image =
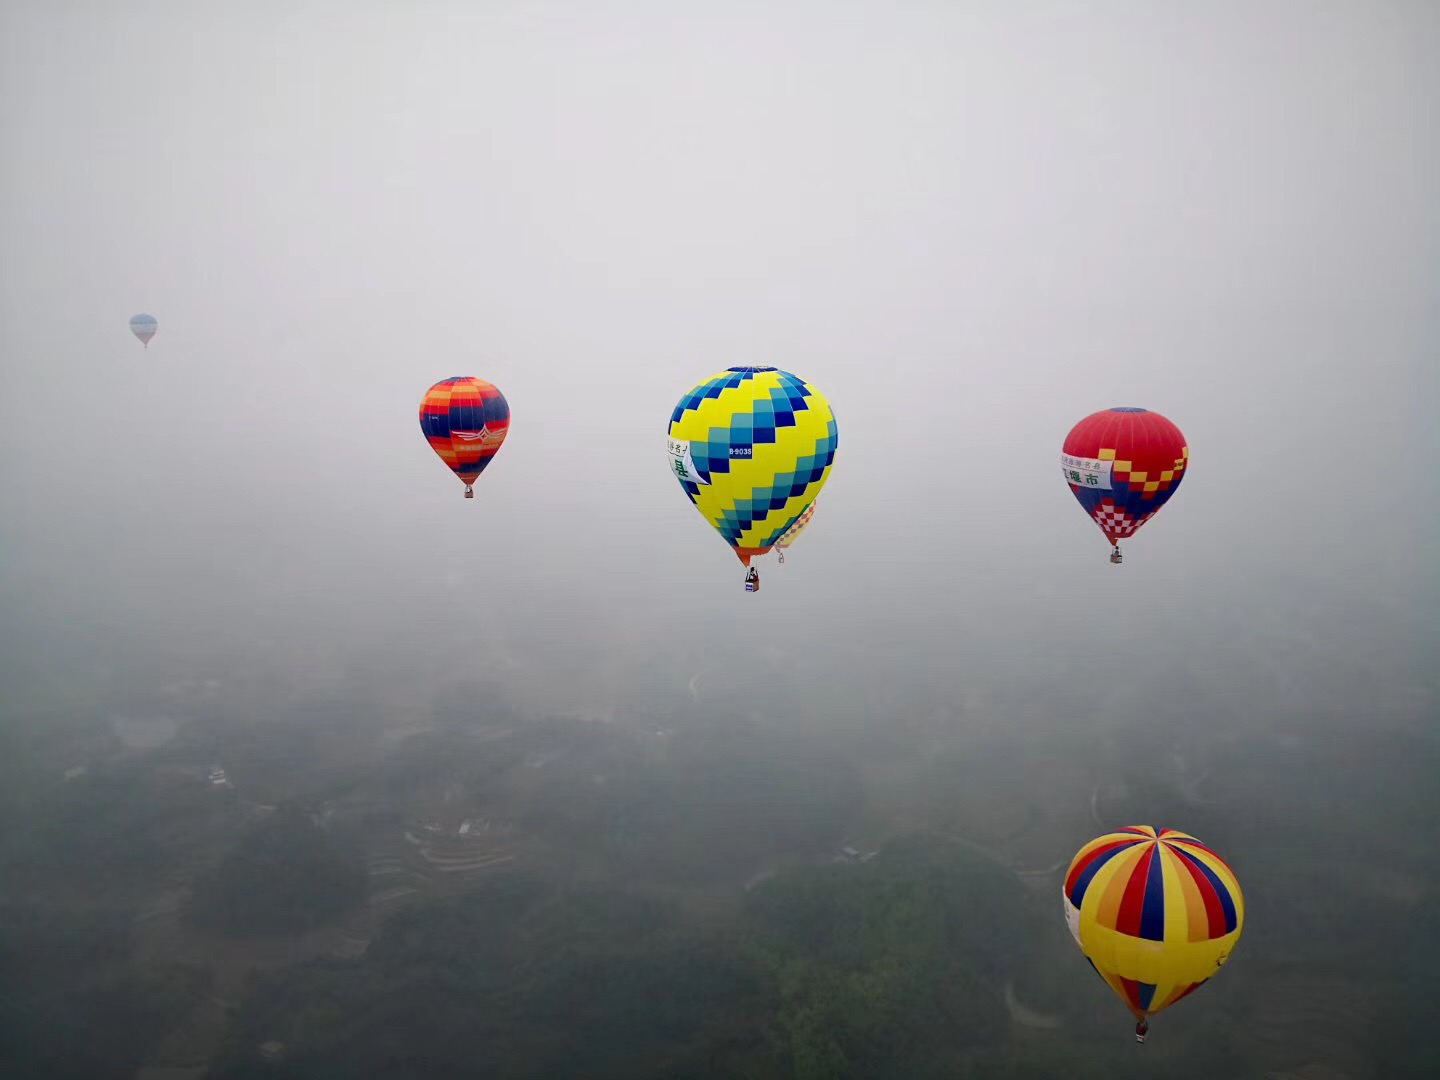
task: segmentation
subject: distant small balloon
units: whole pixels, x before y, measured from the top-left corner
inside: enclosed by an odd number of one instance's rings
[[[506,399],[493,384],[475,377],[451,377],[436,383],[426,392],[418,412],[423,433],[432,449],[465,486],[465,498],[474,498],[472,484],[489,464],[507,436],[510,424],[510,411]]]
[[[1160,414],[1140,407],[1116,407],[1092,414],[1075,425],[1064,441],[1061,458],[1062,475],[1075,497],[1115,549],[1111,562],[1119,562],[1119,540],[1129,538],[1164,506],[1179,487],[1190,466],[1188,443],[1178,427]]]
[[[129,324],[132,332],[148,349],[148,343],[155,335],[158,329],[158,322],[153,316],[146,314],[137,314],[131,318]]]

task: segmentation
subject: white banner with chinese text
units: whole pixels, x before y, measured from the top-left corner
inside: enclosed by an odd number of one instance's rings
[[[696,467],[691,454],[689,440],[668,439],[668,450],[674,472],[680,479],[701,485],[708,485],[709,481],[701,476]]]
[[[1111,481],[1112,461],[1089,459],[1063,453],[1061,457],[1062,472],[1067,482],[1079,487],[1097,490],[1111,490]]]

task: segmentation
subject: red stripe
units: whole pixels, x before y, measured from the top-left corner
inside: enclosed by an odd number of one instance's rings
[[[1186,848],[1195,849],[1205,853],[1209,855],[1225,866],[1224,861],[1212,850],[1199,841],[1192,838],[1175,836],[1167,839],[1172,843],[1184,845]]]
[[[1129,838],[1112,841],[1098,846],[1087,853],[1083,859],[1077,861],[1071,869],[1064,884],[1064,894],[1069,895],[1078,876],[1098,857],[1119,847],[1128,846],[1141,841],[1138,837],[1134,839]]]
[[[1128,1002],[1133,1009],[1139,1010],[1140,1006],[1138,994],[1138,981],[1120,977],[1120,981],[1125,991]]]
[[[1222,904],[1213,886],[1207,877],[1187,859],[1182,857],[1176,860],[1184,866],[1196,884],[1205,905],[1208,923],[1208,938],[1212,940],[1223,936],[1226,932],[1226,919]]]
[[[1115,926],[1116,931],[1129,936],[1138,936],[1148,873],[1150,863],[1155,854],[1155,847],[1151,843],[1133,869],[1122,898]]]

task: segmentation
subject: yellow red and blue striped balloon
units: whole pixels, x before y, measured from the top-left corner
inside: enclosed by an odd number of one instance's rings
[[[1062,890],[1067,923],[1084,956],[1138,1020],[1162,1011],[1206,982],[1225,964],[1240,937],[1245,909],[1239,883],[1230,867],[1213,851],[1191,835],[1175,830],[1136,825],[1119,829],[1086,843],[1071,861]]]
[[[830,474],[838,442],[837,424],[827,400],[810,384],[788,372],[771,367],[731,367],[697,384],[681,398],[671,415],[667,450],[670,466],[688,498],[748,567],[751,558],[767,553],[813,503]]]

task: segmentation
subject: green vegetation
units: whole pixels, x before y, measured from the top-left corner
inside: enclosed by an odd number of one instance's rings
[[[0,839],[0,1075],[128,1076],[139,1063],[212,1053],[214,1078],[561,1076],[820,1078],[865,1077],[1110,1078],[1133,1061],[1126,1014],[1076,952],[1056,909],[1059,864],[1105,819],[1172,824],[1202,837],[1231,860],[1247,893],[1246,935],[1221,980],[1158,1021],[1144,1060],[1175,1078],[1256,1075],[1334,1060],[1351,1073],[1381,1062],[1384,1075],[1421,1075],[1435,1065],[1427,1008],[1437,995],[1433,887],[1440,859],[1414,828],[1436,816],[1440,744],[1394,733],[1315,739],[1233,735],[1196,750],[1155,732],[1026,740],[995,733],[877,762],[858,739],[795,734],[729,718],[627,728],[561,719],[484,724],[454,717],[441,728],[358,749],[340,737],[344,721],[309,710],[305,722],[261,724],[234,745],[221,727],[186,731],[161,750],[104,759],[70,781],[54,769],[19,793],[28,827]],[[347,949],[258,974],[248,949],[282,963],[293,938],[314,958],[336,938],[306,932],[344,918],[346,941],[369,937],[363,898],[416,887],[373,908],[389,914],[358,961]],[[421,858],[423,844],[465,847],[456,830],[468,818],[476,847],[504,857],[477,873],[443,874]],[[271,812],[256,789],[309,791]],[[67,762],[35,729],[26,753]],[[210,762],[224,763],[236,788],[206,783]],[[879,855],[835,860],[845,842]],[[263,1060],[261,1045],[284,1042],[283,1061]],[[1395,799],[1369,797],[1393,783]],[[254,934],[281,941],[232,943]]]
[[[816,868],[783,875],[755,892],[746,920],[780,1004],[769,1023],[769,1035],[785,1074],[798,1077],[916,1075],[947,1062],[961,1062],[968,1051],[1002,1041],[1009,1028],[998,990],[1006,965],[1022,959],[1026,951],[1024,910],[1018,884],[1009,873],[960,847],[912,838],[888,847],[880,858],[863,865]]]
[[[366,1065],[389,1076],[666,1075],[826,1076],[917,1075],[1002,1042],[1009,1030],[998,988],[1004,966],[1025,950],[1026,920],[1035,918],[1012,876],[961,847],[911,838],[866,864],[798,869],[757,887],[733,919],[706,928],[687,923],[671,908],[618,890],[565,888],[522,877],[482,892],[406,912],[391,921],[365,961],[357,966],[320,964],[262,982],[250,997],[219,1079],[266,1075],[294,1078],[358,1075]],[[273,1038],[285,1042],[292,1053],[278,1073],[255,1057],[255,1047]]]
[[[729,877],[775,852],[807,851],[835,839],[863,800],[852,764],[812,740],[791,738],[754,728],[735,731],[720,730],[676,738],[662,767],[644,768],[621,788],[606,814],[607,847],[626,867],[664,878]]]
[[[357,904],[364,895],[365,876],[360,854],[354,842],[329,832],[312,814],[289,807],[250,832],[214,870],[196,882],[191,917],[200,925],[234,935],[298,932],[330,920]]]
[[[820,740],[794,737],[746,724],[710,727],[674,734],[644,752],[632,741],[611,738],[578,745],[548,766],[548,781],[524,804],[523,824],[556,844],[602,854],[614,868],[626,874],[681,883],[744,879],[764,860],[778,855],[813,852],[837,841],[864,802],[854,764]]]
[[[50,781],[26,805],[25,829],[0,833],[0,881],[25,882],[37,887],[90,895],[99,881],[110,891],[132,892],[146,887],[194,850],[217,806],[213,794],[202,782],[153,775],[128,764],[95,770],[70,782]]]
[[[33,906],[8,905],[0,909],[0,1075],[27,1078],[62,1077],[128,1080],[164,1032],[188,1013],[207,986],[206,973],[193,967],[175,964],[138,971],[129,963],[128,918],[113,912],[55,912]]]

